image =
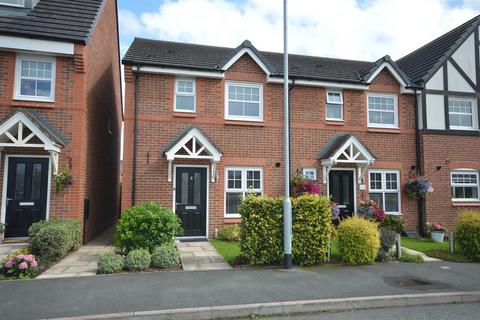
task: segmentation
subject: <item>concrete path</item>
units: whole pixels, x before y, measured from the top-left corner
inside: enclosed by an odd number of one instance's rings
[[[39,279],[72,277],[93,276],[97,274],[97,259],[103,252],[114,249],[111,245],[113,241],[113,228],[111,228],[102,234],[89,243],[83,246],[78,250],[72,253],[55,265],[36,278]]]
[[[442,260],[435,258],[430,257],[423,253],[415,250],[403,247],[402,246],[402,250],[410,255],[421,256],[425,262],[429,262],[442,261]]]
[[[218,270],[223,270],[232,269],[232,268],[208,241],[192,242],[184,242],[176,241],[176,245],[180,253],[180,257],[184,271]]]
[[[0,246],[0,262],[2,262],[4,258],[12,253],[21,249],[28,246],[28,243],[26,242],[21,242],[19,243],[15,242],[11,243],[7,242],[8,243],[1,243]]]

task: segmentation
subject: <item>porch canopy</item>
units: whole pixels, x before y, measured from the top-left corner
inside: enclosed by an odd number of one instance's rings
[[[336,165],[355,165],[358,169],[358,183],[362,185],[365,169],[373,164],[376,158],[373,154],[361,141],[355,134],[345,133],[336,133],[319,153],[317,156],[317,160],[321,162],[323,174],[323,183],[327,183],[327,178],[331,168]]]
[[[205,134],[201,129],[195,126],[188,126],[167,146],[162,151],[168,162],[168,182],[172,181],[173,160],[178,159],[203,160],[211,160],[211,181],[215,183],[216,171],[216,166],[222,156],[222,152]]]
[[[14,112],[8,117],[0,123],[0,148],[10,147],[19,148],[41,148],[49,153],[52,160],[53,172],[56,176],[58,172],[58,156],[62,149],[69,141],[43,117],[39,113],[29,110],[25,110],[21,109]]]

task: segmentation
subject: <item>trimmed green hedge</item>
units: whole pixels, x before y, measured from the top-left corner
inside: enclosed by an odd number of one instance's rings
[[[241,255],[247,259],[251,265],[261,265],[277,263],[281,261],[283,256],[283,198],[259,197],[252,194],[243,199],[240,209],[242,219],[240,236],[241,242]],[[292,209],[293,213],[292,222],[293,235],[292,244],[292,255],[295,263],[301,265],[312,265],[325,260],[327,250],[328,232],[331,222],[330,198],[314,195],[304,195],[297,198],[292,198]]]
[[[67,253],[80,247],[82,239],[81,234],[81,227],[79,222],[75,220],[49,220],[47,221],[42,221],[32,224],[29,230],[30,244],[30,249],[32,253],[38,257],[42,264],[49,264],[57,261],[63,258]]]
[[[459,215],[456,233],[456,239],[459,246],[460,252],[467,257],[471,259],[480,260],[480,212],[465,212]]]
[[[377,223],[373,222],[361,217],[354,216],[344,220],[340,223],[337,236],[339,245],[339,252],[344,262],[353,265],[373,263],[377,255],[380,248],[380,237]]]

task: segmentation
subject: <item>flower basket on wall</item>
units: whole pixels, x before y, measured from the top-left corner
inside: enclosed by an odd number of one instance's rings
[[[361,200],[357,210],[357,214],[360,216],[365,218],[371,220],[378,222],[382,222],[384,220],[385,214],[384,210],[374,201],[372,200]]]
[[[304,194],[319,194],[320,189],[319,188],[315,180],[306,179],[299,175],[294,177],[291,182],[291,196],[296,197],[300,196]]]
[[[409,198],[414,199],[419,199],[426,198],[428,194],[433,192],[434,190],[432,186],[432,183],[426,177],[413,175],[409,180],[406,186],[406,191]]]

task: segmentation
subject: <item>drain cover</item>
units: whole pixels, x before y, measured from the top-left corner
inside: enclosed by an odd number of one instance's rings
[[[397,277],[384,277],[385,283],[391,286],[399,288],[418,290],[444,289],[451,287],[444,283],[433,281],[412,276],[399,276]]]

